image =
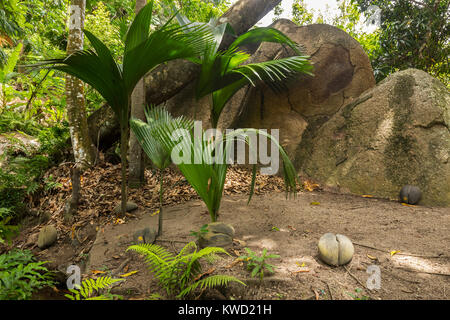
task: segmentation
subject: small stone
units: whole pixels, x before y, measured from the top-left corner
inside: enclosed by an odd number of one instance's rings
[[[132,202],[127,202],[126,207],[126,212],[130,212],[135,210],[139,207],[138,206],[136,203]],[[116,214],[116,215],[121,213],[121,204],[119,203],[114,209],[113,213]]]
[[[231,237],[233,237],[235,233],[234,227],[230,225],[222,222],[214,222],[208,224],[207,229],[210,232],[217,233],[221,233],[229,235]]]
[[[45,226],[40,230],[38,238],[38,246],[40,249],[44,249],[50,247],[57,239],[57,231],[54,225],[47,225],[49,226]]]
[[[230,235],[222,233],[206,232],[208,233],[202,234],[199,238],[199,243],[200,247],[204,248],[207,247],[224,247],[231,246],[232,244],[232,238]]]
[[[133,234],[133,238],[134,242],[138,244],[145,243],[149,244],[154,243],[157,233],[156,231],[147,227],[148,228],[146,228],[139,230],[138,230]]]
[[[336,266],[347,264],[352,258],[354,253],[354,248],[352,243],[349,238],[343,235],[330,233],[325,233],[320,239],[318,244],[319,256],[322,261],[329,265]]]

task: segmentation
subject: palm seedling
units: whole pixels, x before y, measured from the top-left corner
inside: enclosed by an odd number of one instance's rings
[[[175,59],[187,59],[197,56],[203,51],[210,37],[210,32],[202,26],[181,26],[171,23],[171,18],[166,24],[155,30],[151,30],[152,12],[154,0],[152,0],[138,13],[128,30],[125,39],[125,45],[122,64],[118,64],[113,58],[111,52],[106,45],[91,33],[85,30],[83,31],[94,49],[78,51],[64,58],[43,61],[37,64],[62,71],[80,79],[90,85],[100,93],[114,112],[119,120],[121,133],[121,163],[122,167],[121,210],[122,214],[126,212],[127,192],[126,174],[127,160],[126,162],[129,126],[129,115],[131,95],[138,81],[148,72],[160,64]]]
[[[300,73],[311,75],[312,66],[308,60],[308,56],[301,55],[298,45],[280,31],[271,27],[255,28],[236,38],[226,50],[219,50],[225,33],[234,34],[232,27],[227,23],[215,26],[213,21],[207,24],[196,24],[208,27],[215,38],[205,49],[200,58],[193,61],[201,64],[201,71],[196,84],[195,94],[197,99],[201,98],[209,94],[211,95],[211,126],[216,129],[221,114],[226,104],[238,90],[249,84],[255,86],[257,82],[263,82],[276,92],[284,88],[287,80]],[[247,45],[258,44],[262,42],[270,42],[288,46],[295,52],[295,56],[256,63],[245,64],[251,55],[239,49]],[[187,18],[178,13],[177,17],[180,23],[187,26],[191,24]]]
[[[253,129],[238,129],[216,139],[208,139],[203,131],[199,134],[194,134],[197,128],[192,129],[192,122],[182,118],[162,121],[157,125],[152,126],[138,120],[131,120],[133,131],[146,153],[152,152],[151,145],[156,144],[163,148],[180,170],[183,175],[207,206],[212,222],[216,221],[220,206],[223,193],[226,175],[235,139],[239,139],[247,143],[247,134],[260,134],[272,140],[273,144],[280,152],[283,162],[284,174],[287,192],[296,192],[296,171],[284,150],[272,136],[261,130]],[[256,173],[256,165],[254,165],[249,202],[253,193]]]
[[[251,56],[237,49],[241,46],[263,41],[279,43],[287,45],[299,54],[298,46],[281,32],[272,28],[260,28],[254,29],[237,38],[226,51],[218,51],[224,34],[232,29],[227,23],[214,27],[203,24],[196,24],[207,26],[214,36],[214,41],[210,42],[198,60],[193,60],[201,65],[201,72],[197,81],[196,96],[199,98],[211,93],[211,123],[214,129],[217,125],[220,115],[229,99],[241,88],[248,83],[254,85],[257,80],[263,81],[275,89],[282,87],[283,81],[300,72],[310,74],[311,66],[305,56],[297,56],[259,63],[242,65]],[[183,160],[176,163],[179,169],[207,206],[212,222],[216,221],[223,193],[224,185],[230,157],[232,144],[235,139],[242,139],[247,142],[246,135],[252,133],[262,135],[270,139],[279,151],[283,161],[283,171],[286,187],[288,193],[296,191],[297,174],[294,167],[284,150],[274,138],[263,130],[251,129],[243,129],[235,130],[219,139],[213,140],[204,139],[204,134],[192,136],[191,132],[185,130],[179,143],[180,135],[173,134],[183,128],[174,123],[167,123],[165,127],[158,128],[153,135],[167,151],[171,154],[175,151],[183,150]],[[249,202],[253,193],[256,173],[256,166],[254,164]],[[189,25],[187,19],[181,15],[177,15],[181,25]]]
[[[193,127],[193,122],[183,117],[179,117],[175,119],[171,116],[167,110],[161,107],[155,107],[150,109],[146,109],[145,112],[147,123],[144,122],[138,119],[130,118],[130,125],[131,129],[136,136],[144,151],[152,162],[155,167],[159,170],[160,188],[159,197],[158,236],[162,235],[163,207],[162,209],[163,193],[163,170],[171,164],[171,154],[166,149],[162,147],[158,140],[154,136],[158,129],[172,122],[178,123],[180,127],[189,130]]]

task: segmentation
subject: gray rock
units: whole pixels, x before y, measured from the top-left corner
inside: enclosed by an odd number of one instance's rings
[[[147,227],[147,228],[142,229],[137,231],[133,234],[133,238],[134,242],[138,244],[145,243],[149,244],[154,243],[155,239],[156,239],[157,233],[156,231]]]
[[[47,225],[49,226],[45,226],[40,230],[38,238],[38,246],[40,249],[44,249],[49,247],[54,243],[56,242],[57,238],[57,231],[54,225]]]
[[[208,224],[207,229],[210,232],[217,233],[221,233],[229,235],[231,237],[233,237],[235,233],[234,227],[230,225],[222,222],[214,222]]]
[[[139,207],[138,206],[136,203],[132,202],[127,202],[126,207],[126,212],[130,212],[135,210]],[[113,213],[115,214],[119,214],[121,211],[121,205],[120,203],[114,208]]]
[[[415,69],[408,69],[391,74],[374,88],[366,91],[357,99],[341,108],[338,112],[322,125],[310,142],[297,150],[300,156],[297,166],[305,176],[312,177],[325,187],[339,188],[339,191],[397,200],[402,187],[408,184],[419,187],[422,193],[421,204],[429,206],[450,206],[450,92],[442,82],[423,71]]]
[[[199,238],[199,243],[200,247],[204,248],[207,247],[227,247],[231,245],[232,245],[232,237],[229,235],[222,233],[206,232],[208,233],[202,234]]]
[[[349,238],[343,235],[330,233],[325,233],[320,239],[318,244],[319,256],[320,259],[327,264],[334,266],[337,266],[347,264],[352,259],[354,252],[354,248],[352,243]]]

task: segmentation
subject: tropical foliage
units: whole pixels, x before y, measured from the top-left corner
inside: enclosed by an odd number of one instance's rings
[[[0,300],[26,300],[31,298],[33,292],[43,287],[53,285],[52,276],[50,272],[43,265],[47,262],[43,261],[37,262],[31,252],[27,250],[25,251],[14,249],[4,254],[0,255]]]
[[[107,46],[89,31],[84,31],[94,50],[87,50],[79,51],[64,58],[47,60],[38,64],[62,71],[80,79],[97,90],[103,97],[119,119],[121,131],[122,190],[122,214],[126,212],[127,190],[126,175],[129,117],[131,94],[138,81],[149,71],[160,64],[174,59],[191,58],[203,52],[208,35],[202,27],[190,27],[167,24],[153,31],[149,29],[152,18],[153,0],[138,13],[128,30],[125,40],[125,45],[122,65],[116,62]]]
[[[379,35],[380,50],[378,55],[371,60],[378,81],[393,72],[409,68],[421,69],[442,80],[445,84],[450,85],[450,65],[449,61],[450,53],[450,26],[448,22],[450,18],[450,0],[424,0],[420,1],[406,0],[393,1],[379,0],[355,0],[363,12],[368,9],[370,5],[377,5],[381,10],[381,23]]]
[[[161,122],[158,126],[151,128],[140,120],[131,120],[133,130],[141,144],[146,152],[151,150],[147,141],[155,140],[164,148],[190,184],[207,206],[212,222],[216,221],[218,216],[223,193],[227,170],[229,165],[235,139],[248,143],[248,135],[260,135],[268,138],[279,151],[283,164],[283,171],[287,192],[295,194],[297,179],[296,170],[282,147],[273,137],[264,130],[251,129],[238,129],[215,139],[209,138],[201,128],[194,130],[194,135],[192,131],[194,122],[181,118],[177,118],[170,121]],[[249,202],[253,193],[256,171],[256,163],[253,172]],[[180,159],[174,161],[174,157]]]
[[[182,298],[192,293],[197,289],[206,289],[220,286],[224,286],[231,282],[235,282],[240,284],[245,285],[242,281],[232,276],[222,275],[208,275],[202,276],[202,266],[200,262],[203,259],[220,254],[228,254],[223,248],[215,247],[207,247],[198,251],[195,242],[189,242],[176,256],[162,247],[154,244],[142,244],[130,246],[127,250],[131,250],[143,255],[145,260],[148,265],[150,270],[158,280],[161,287],[166,290],[167,295],[170,297]]]
[[[248,248],[243,248],[247,251],[247,255],[243,255],[238,258],[243,261],[244,261],[246,266],[247,270],[251,272],[252,277],[259,275],[261,281],[263,279],[266,271],[273,273],[274,271],[274,266],[266,262],[267,259],[275,258],[279,258],[281,256],[274,254],[268,254],[266,248],[264,248],[260,256]]]
[[[192,121],[181,117],[174,119],[167,110],[161,107],[155,107],[157,108],[146,109],[145,112],[147,123],[144,122],[138,119],[131,119],[130,122],[131,129],[136,136],[144,151],[152,162],[155,167],[160,171],[160,183],[159,198],[160,206],[159,211],[158,236],[162,234],[163,214],[162,202],[164,190],[163,179],[163,170],[171,164],[171,155],[169,151],[162,146],[157,138],[156,139],[158,129],[160,130],[169,124],[174,122],[178,123],[181,128],[190,129],[193,125]]]
[[[277,29],[266,27],[253,29],[236,38],[226,50],[219,50],[226,32],[235,36],[234,29],[227,23],[215,26],[216,21],[212,20],[207,24],[200,24],[209,28],[214,36],[214,41],[209,44],[201,55],[199,60],[193,60],[201,65],[201,70],[197,82],[195,92],[197,99],[211,94],[211,124],[213,128],[217,127],[220,115],[226,104],[237,91],[248,84],[254,85],[261,80],[275,90],[279,90],[290,77],[299,73],[311,74],[312,67],[308,61],[308,57],[301,55],[298,45]],[[251,55],[239,49],[245,46],[263,42],[270,42],[282,44],[291,48],[298,55],[290,57],[258,63],[245,64]],[[181,25],[188,25],[190,22],[185,16],[177,15]]]
[[[81,282],[81,284],[74,289],[68,289],[73,294],[66,294],[65,296],[71,300],[112,300],[116,298],[121,298],[121,296],[112,294],[110,292],[106,292],[102,294],[98,294],[103,290],[106,290],[110,288],[112,284],[121,281],[125,281],[122,279],[114,279],[108,276],[104,276],[96,279],[86,279]]]

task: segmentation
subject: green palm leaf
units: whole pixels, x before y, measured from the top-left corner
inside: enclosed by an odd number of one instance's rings
[[[205,26],[178,26],[167,24],[154,31],[150,31],[150,26],[154,0],[152,0],[140,10],[127,32],[125,40],[125,47],[123,65],[118,65],[113,59],[110,51],[105,44],[88,31],[84,31],[93,46],[93,50],[86,50],[78,51],[64,58],[47,60],[38,63],[33,66],[47,67],[63,71],[89,84],[101,94],[118,117],[121,127],[122,189],[122,213],[125,213],[127,196],[126,187],[126,171],[127,139],[129,124],[129,114],[131,95],[137,82],[148,72],[158,65],[171,60],[184,58],[189,59],[194,58],[207,48],[213,36]],[[168,163],[163,159],[158,159],[158,164],[163,166]]]
[[[156,128],[153,134],[153,138],[157,139],[162,147],[170,154],[173,161],[179,152],[184,154],[184,158],[176,159],[175,163],[186,179],[204,202],[208,209],[212,221],[216,221],[217,215],[221,203],[232,144],[237,138],[249,142],[244,138],[247,133],[255,134],[259,134],[271,139],[279,150],[283,163],[283,171],[286,187],[287,194],[296,193],[297,174],[294,167],[281,145],[269,134],[263,130],[253,129],[242,129],[236,130],[223,137],[214,141],[205,141],[203,132],[192,135],[190,130],[187,130],[176,122],[172,121]],[[249,199],[250,200],[254,190],[255,178],[256,171],[254,169],[253,174]]]
[[[202,56],[200,75],[197,80],[196,91],[196,97],[198,99],[208,94],[212,94],[212,114],[211,119],[213,127],[216,127],[221,113],[226,104],[237,91],[248,84],[255,86],[257,82],[261,81],[267,84],[274,90],[279,90],[284,87],[284,82],[298,73],[311,74],[312,67],[309,62],[307,56],[302,56],[296,43],[280,31],[270,27],[258,28],[251,30],[240,36],[231,44],[227,50],[220,52],[218,50],[224,34],[228,30],[226,24],[215,27],[209,26],[216,42],[205,50]],[[250,44],[262,42],[267,42],[278,43],[289,47],[298,55],[291,57],[258,63],[244,65],[245,61],[251,58],[249,54],[239,51],[239,47]]]

